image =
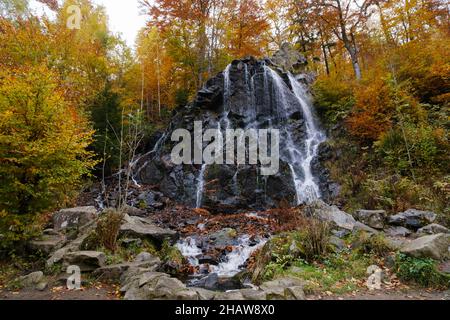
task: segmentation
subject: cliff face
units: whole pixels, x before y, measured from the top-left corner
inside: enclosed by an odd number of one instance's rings
[[[320,165],[319,159],[323,157],[321,145],[326,139],[317,122],[309,99],[305,77],[301,75],[296,77],[279,69],[269,60],[260,61],[250,58],[232,62],[224,71],[208,81],[203,89],[199,91],[194,102],[176,112],[166,132],[160,139],[153,150],[139,159],[136,165],[134,174],[137,181],[142,184],[157,185],[162,193],[176,202],[196,207],[203,207],[220,212],[231,212],[237,209],[263,209],[276,206],[283,202],[293,205],[320,197],[326,200],[332,196],[329,186],[327,172]],[[194,123],[197,121],[201,122],[203,129],[219,129],[224,135],[227,129],[278,129],[280,133],[280,153],[279,172],[274,175],[265,176],[261,174],[261,164],[253,165],[228,165],[224,164],[204,165],[175,165],[171,160],[172,148],[179,143],[170,141],[175,129],[186,129],[194,136]],[[208,142],[203,142],[203,147],[207,146]]]

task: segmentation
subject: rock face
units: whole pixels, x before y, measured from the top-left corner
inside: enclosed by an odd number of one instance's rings
[[[166,240],[168,240],[173,243],[177,240],[178,236],[176,232],[172,230],[168,229],[164,229],[157,226],[151,221],[147,219],[138,217],[132,217],[125,215],[124,219],[125,223],[121,226],[120,231],[120,235],[126,237],[134,237],[143,239],[148,238],[161,244]]]
[[[76,229],[85,225],[94,220],[97,216],[97,210],[93,207],[80,207],[76,208],[65,209],[58,212],[53,215],[53,221],[54,229],[57,231],[74,228]]]
[[[397,226],[402,226],[406,228],[416,230],[434,222],[437,216],[433,212],[425,211],[421,211],[414,209],[410,209],[404,212],[394,215],[388,218],[389,224]]]
[[[139,183],[149,185],[158,185],[163,195],[179,203],[195,207],[201,206],[213,212],[232,213],[239,209],[265,209],[277,206],[282,200],[294,205],[298,204],[297,182],[307,179],[302,169],[301,161],[297,154],[304,152],[307,138],[307,122],[304,115],[302,103],[308,103],[307,91],[301,93],[305,100],[301,103],[292,90],[292,79],[269,60],[258,61],[252,58],[232,62],[226,70],[208,81],[198,93],[194,102],[177,110],[167,130],[157,143],[154,149],[137,161],[134,172],[135,177]],[[277,174],[264,177],[261,173],[261,165],[246,164],[241,166],[221,164],[206,165],[194,164],[175,165],[171,160],[171,151],[180,142],[172,142],[171,137],[174,129],[186,129],[194,138],[194,125],[196,121],[202,123],[203,131],[220,128],[223,135],[226,129],[280,129],[280,167]],[[320,164],[319,156],[315,156],[310,166],[315,182],[323,198],[328,199],[335,188],[329,188],[328,173]],[[281,52],[280,59],[274,59],[284,66],[285,54]],[[298,56],[291,59],[295,65],[299,61]],[[298,152],[292,152],[290,146],[294,146]],[[145,201],[152,203],[151,197]],[[299,195],[306,196],[306,191]],[[293,170],[297,176],[295,180]],[[206,142],[201,146],[206,147]]]
[[[450,241],[450,234],[438,234],[436,235],[426,236],[417,239],[405,245],[401,250],[402,253],[418,258],[431,258],[437,260],[442,260],[446,258],[450,257],[449,253]]]
[[[367,225],[372,228],[376,229],[381,230],[384,228],[386,215],[386,211],[382,210],[358,210],[356,213],[356,218],[361,222]]]

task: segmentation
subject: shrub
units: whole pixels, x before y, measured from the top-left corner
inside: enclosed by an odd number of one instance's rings
[[[95,233],[98,238],[99,244],[114,253],[117,248],[117,242],[120,229],[124,216],[123,212],[113,209],[107,209],[98,220],[96,229]]]
[[[413,282],[426,287],[450,287],[450,276],[440,273],[437,269],[436,265],[436,261],[429,259],[420,259],[407,256],[403,254],[398,254],[396,257],[396,272],[401,280],[406,281]]]
[[[10,247],[12,243],[32,237],[36,231],[35,225],[39,220],[42,213],[71,201],[80,187],[83,177],[89,174],[95,163],[93,156],[87,149],[92,140],[92,133],[84,116],[67,102],[61,89],[58,89],[58,77],[44,67],[30,67],[11,71],[4,69],[0,70],[0,210],[1,217],[0,222],[0,247]]]
[[[300,233],[300,243],[301,249],[303,256],[306,261],[312,261],[316,259],[324,257],[329,251],[329,241],[330,227],[328,223],[314,218],[309,218]]]

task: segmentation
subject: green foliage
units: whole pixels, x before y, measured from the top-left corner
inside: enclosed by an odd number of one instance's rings
[[[420,171],[424,173],[437,172],[448,169],[445,165],[445,159],[448,155],[448,143],[442,135],[435,129],[429,125],[416,125],[412,123],[405,123],[403,127],[399,126],[385,133],[376,144],[376,150],[388,167],[394,169],[395,171],[404,175],[411,175],[411,170]]]
[[[6,70],[0,70],[0,178],[2,182],[0,186],[0,232],[3,236],[0,246],[5,246],[15,241],[29,238],[36,231],[35,224],[43,212],[69,202],[79,189],[82,182],[82,178],[88,176],[95,163],[92,153],[86,150],[92,140],[92,133],[83,115],[74,110],[66,101],[57,86],[58,78],[44,66],[27,68],[13,72]]]
[[[332,127],[347,117],[348,114],[355,104],[352,88],[348,83],[340,79],[330,78],[320,78],[314,85],[313,89],[315,97],[315,104],[318,113],[327,127]]]
[[[174,246],[171,246],[169,242],[168,241],[164,241],[160,250],[159,255],[162,261],[168,262],[173,262],[181,266],[185,262],[185,258],[184,257],[179,250],[179,249]]]
[[[101,92],[97,96],[90,107],[91,113],[91,118],[96,132],[94,137],[94,141],[92,145],[93,151],[103,159],[102,163],[96,169],[96,175],[101,176],[103,169],[105,176],[110,176],[118,166],[120,161],[119,156],[119,142],[115,134],[119,133],[121,129],[121,113],[120,98],[118,94],[113,91],[109,83],[106,88]]]
[[[450,276],[443,274],[438,271],[436,266],[437,262],[432,259],[420,259],[407,256],[403,254],[398,254],[396,257],[396,272],[400,279],[407,281],[416,283],[425,287],[439,287],[450,288]]]

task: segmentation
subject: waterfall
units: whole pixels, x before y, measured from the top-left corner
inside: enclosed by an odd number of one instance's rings
[[[303,160],[301,166],[304,172],[304,179],[298,188],[303,191],[304,197],[299,199],[299,202],[309,202],[321,197],[319,186],[315,183],[311,168],[312,168],[312,162],[318,155],[319,145],[326,141],[326,137],[324,133],[319,130],[312,112],[312,105],[308,98],[307,93],[293,75],[289,73],[289,79],[295,96],[299,102],[306,122],[307,136],[305,143],[305,150]]]
[[[222,123],[224,123],[225,131],[231,127],[230,121],[228,115],[229,117],[230,107],[229,102],[231,94],[230,70],[233,65],[229,64],[223,73],[224,81],[224,85],[223,100],[224,110],[218,121],[218,129],[223,137],[222,127]],[[204,177],[207,165],[203,164],[199,175],[197,179],[196,202],[196,208],[200,208],[203,202],[204,184],[205,184]]]
[[[314,179],[312,172],[312,162],[317,157],[320,144],[325,141],[325,135],[317,129],[316,123],[312,113],[312,106],[307,97],[306,92],[293,76],[289,73],[289,80],[292,87],[292,92],[278,73],[265,65],[265,75],[271,78],[273,84],[273,88],[277,109],[277,115],[281,120],[285,120],[289,119],[289,113],[293,107],[288,100],[288,95],[293,96],[301,108],[301,111],[304,117],[307,137],[304,149],[294,143],[291,130],[288,125],[282,128],[284,132],[286,146],[285,146],[289,159],[289,164],[296,192],[298,204],[307,203],[312,201],[321,197],[320,189]]]
[[[284,142],[280,145],[282,158],[289,166],[298,204],[308,203],[321,197],[320,188],[313,174],[312,166],[313,162],[317,157],[320,144],[326,140],[325,134],[319,130],[319,127],[314,117],[313,110],[307,91],[295,78],[292,74],[288,73],[288,79],[284,80],[278,73],[263,63],[262,68],[264,91],[263,103],[265,107],[270,107],[270,116],[266,118],[269,128],[279,128]],[[251,73],[248,65],[244,64],[241,72],[244,83],[245,93],[244,101],[245,105],[246,125],[244,129],[258,129],[262,125],[258,121],[257,98],[255,88],[255,76],[262,73]],[[230,74],[233,67],[230,63],[223,73],[223,112],[218,116],[217,125],[220,133],[224,138],[226,130],[230,129],[232,124],[230,117],[232,110],[232,104],[233,84],[230,78]],[[304,141],[300,142],[296,140],[297,134],[292,127],[290,120],[294,113],[301,113],[304,119],[305,135]],[[197,208],[202,207],[204,194],[206,165],[203,164],[197,178],[196,203]],[[233,177],[232,184],[233,193],[238,196],[238,169]],[[257,185],[259,185],[259,175],[257,170]]]
[[[201,168],[199,176],[197,180],[196,202],[196,207],[197,209],[201,207],[202,206],[204,187],[204,177],[206,169],[206,164],[203,164]]]

